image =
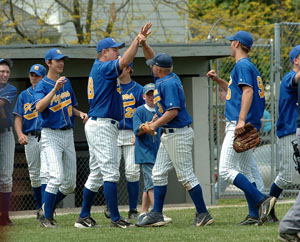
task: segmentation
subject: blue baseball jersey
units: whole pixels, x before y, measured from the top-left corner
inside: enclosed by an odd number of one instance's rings
[[[155,81],[154,100],[155,108],[159,118],[167,111],[175,108],[178,109],[178,115],[172,120],[168,123],[162,126],[168,128],[181,128],[192,123],[192,118],[187,111],[186,106],[184,93],[182,84],[180,79],[175,73],[171,72],[171,73],[164,77]]]
[[[295,81],[296,71],[291,71],[286,73],[283,78],[281,82],[280,88],[278,108],[278,119],[276,125],[276,133],[279,138],[287,135],[296,133],[298,111],[297,113],[298,106],[297,108],[298,96],[298,88],[296,83],[295,85]]]
[[[123,118],[123,109],[121,91],[120,85],[119,85],[117,80],[118,76],[122,73],[119,66],[119,58],[113,61],[103,62],[97,59],[96,59],[91,70],[88,82],[88,100],[90,107],[88,115],[90,117],[110,118],[119,121]]]
[[[228,84],[228,88],[226,98],[225,113],[225,117],[230,121],[234,121],[238,122],[241,106],[242,90],[242,86],[250,86],[253,90],[253,99],[245,121],[247,123],[249,122],[257,128],[259,131],[261,127],[261,119],[263,116],[265,105],[265,100],[264,89],[262,79],[259,72],[248,57],[239,60],[235,65],[231,73],[230,80]]]
[[[34,99],[33,94],[34,90],[33,90],[32,86],[27,89],[21,92],[18,97],[14,109],[13,114],[17,115],[21,117],[22,117],[22,132],[26,134],[30,132],[39,131],[40,131],[41,119],[41,114],[36,111],[36,110],[32,108],[32,104],[34,103]]]
[[[137,107],[143,105],[145,102],[142,97],[143,91],[143,87],[139,84],[132,80],[130,81],[132,82],[125,84],[120,83],[123,103],[124,114],[123,118],[120,122],[119,129],[133,129],[133,116],[135,112]]]
[[[42,121],[41,128],[48,128],[57,129],[62,128],[66,126],[73,128],[74,126],[74,116],[73,107],[78,105],[77,101],[69,80],[66,78],[67,82],[59,89],[51,100],[48,106],[41,114]],[[39,81],[34,90],[34,95],[35,103],[44,98],[55,86],[56,82],[52,80],[47,77],[45,77]]]
[[[17,94],[17,90],[15,86],[8,84],[6,84],[1,87],[0,88],[0,99],[5,101],[5,105],[2,107],[0,107],[0,128],[8,128],[12,126],[13,124],[12,110],[12,106]]]
[[[159,147],[160,144],[161,128],[156,129],[157,134],[156,136],[152,136],[148,134],[143,134],[139,136],[136,136],[135,143],[135,163],[137,164],[150,163],[154,164],[156,159],[156,157]],[[155,113],[156,113],[154,108],[152,108],[152,109],[145,104],[146,105],[139,106],[133,116],[133,128],[135,135],[136,133],[137,135],[139,126],[143,123],[151,121]]]

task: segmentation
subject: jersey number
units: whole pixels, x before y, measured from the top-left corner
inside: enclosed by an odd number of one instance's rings
[[[135,113],[135,109],[136,111],[135,107],[134,109],[130,107],[129,107],[125,109],[125,118],[132,118],[134,113]]]
[[[92,77],[89,77],[88,84],[88,99],[93,99],[94,97],[93,81]]]

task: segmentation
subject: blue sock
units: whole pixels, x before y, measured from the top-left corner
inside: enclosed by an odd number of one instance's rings
[[[45,191],[47,184],[42,184],[41,187],[42,200],[42,204],[44,204],[45,200],[45,196],[44,198],[45,194]]]
[[[8,212],[10,208],[10,202],[11,196],[11,192],[5,193],[0,192],[0,212],[3,213],[8,213]]]
[[[203,196],[202,190],[199,184],[193,188],[192,189],[188,191],[195,205],[196,209],[198,213],[203,213],[207,212],[206,206],[204,201]]]
[[[53,219],[53,209],[55,202],[56,194],[50,193],[45,191],[45,198],[44,213],[44,217],[47,218]]]
[[[283,190],[284,189],[279,188],[273,181],[272,187],[271,185],[269,196],[270,195],[277,198],[278,199],[280,195]]]
[[[34,197],[36,204],[36,208],[39,209],[42,207],[42,193],[41,186],[37,187],[33,187]]]
[[[129,200],[129,210],[131,211],[137,208],[138,199],[139,195],[139,188],[140,184],[139,181],[135,181],[137,182],[127,182],[127,188]]]
[[[258,204],[264,200],[266,196],[262,193],[251,183],[249,181],[243,174],[239,173],[236,177],[233,183],[236,187],[240,188],[250,198],[256,203],[254,204]]]
[[[154,203],[153,210],[151,211],[162,213],[163,209],[164,202],[167,191],[167,185],[165,186],[154,186]]]
[[[245,196],[248,204],[248,208],[249,216],[256,218],[259,218],[259,214],[258,210],[257,205],[248,194],[245,193]],[[251,184],[255,187],[256,187],[255,181],[254,183]]]
[[[104,195],[111,215],[111,220],[115,222],[119,220],[120,218],[120,216],[118,208],[118,201],[117,186],[116,182],[113,182],[105,181],[103,187],[104,191]]]
[[[85,187],[84,186],[83,195],[83,200],[82,207],[80,215],[81,218],[86,218],[84,217],[90,216],[90,213],[94,198],[95,197],[97,193],[92,191]]]
[[[57,194],[56,195],[54,204],[53,211],[54,211],[58,203],[63,200],[63,199],[67,196],[65,195],[58,190]]]

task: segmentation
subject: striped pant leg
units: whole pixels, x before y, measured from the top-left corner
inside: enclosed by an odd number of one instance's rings
[[[43,151],[41,144],[41,140],[40,142],[40,150],[41,148],[40,157],[40,174],[41,184],[47,184],[49,180],[49,165],[47,159],[47,155],[46,157],[45,151]]]
[[[64,180],[62,157],[64,149],[63,143],[63,139],[64,135],[61,130],[54,130],[47,128],[43,128],[41,132],[42,152],[45,152],[46,158],[48,164],[49,170],[49,178],[46,189],[46,192],[54,194],[58,193],[57,192],[59,187],[60,187]]]
[[[297,173],[294,167],[295,167],[293,159],[293,148],[291,142],[291,141],[296,139],[296,134],[292,134],[288,135],[278,139],[279,146],[280,152],[279,151],[280,157],[280,169],[278,174],[275,180],[275,184],[282,189],[286,189],[288,185],[292,184],[293,178],[293,177],[297,175]]]
[[[161,141],[154,166],[152,170],[152,178],[154,186],[166,186],[168,183],[168,173],[173,167],[173,165],[171,161],[168,153]],[[166,135],[164,133],[161,138]]]
[[[179,129],[176,133],[172,133],[164,135],[161,139],[161,141],[168,153],[177,175],[178,181],[182,183],[187,191],[193,188],[199,184],[199,182],[193,171],[193,165],[192,150],[193,146],[194,132],[192,128],[184,129]]]
[[[28,136],[28,143],[25,147],[25,154],[28,166],[29,176],[30,176],[31,186],[34,188],[39,187],[41,186],[40,169],[41,168],[40,157],[41,152],[40,145],[36,137],[29,135]]]
[[[103,181],[99,162],[97,162],[96,156],[95,149],[92,148],[91,139],[94,134],[93,133],[93,126],[91,127],[90,125],[86,124],[85,127],[85,134],[86,132],[87,141],[89,145],[89,156],[90,154],[89,161],[89,165],[90,173],[86,182],[85,185],[86,188],[94,192],[98,192],[99,188],[103,185]]]
[[[250,182],[253,183],[254,179],[251,172],[251,167],[253,151],[250,150],[240,153],[235,152],[233,148],[233,144],[235,129],[236,125],[232,123],[228,122],[226,125],[225,136],[222,146],[221,150],[219,168],[219,173],[222,178],[229,183],[233,184],[235,177],[240,173],[247,177]]]
[[[129,182],[134,182],[139,181],[140,177],[140,168],[139,164],[135,164],[134,147],[134,145],[125,145],[123,146],[122,147],[124,160],[125,162],[125,172],[126,180]]]
[[[6,131],[2,133],[0,133],[0,192],[7,193],[12,191],[12,177],[14,162],[14,158],[15,142],[13,134],[14,133],[10,130],[11,131]]]
[[[119,164],[117,158],[117,154],[116,150],[117,148],[117,144],[118,128],[116,124],[112,124],[109,120],[93,120],[89,119],[86,124],[86,130],[87,138],[89,146],[89,150],[94,152],[95,157],[96,161],[99,165],[103,179],[103,181],[115,182],[119,182]]]
[[[73,129],[69,129],[71,130],[62,131],[64,134],[66,138],[64,140],[64,150],[62,158],[62,162],[63,168],[64,177],[63,182],[59,189],[62,193],[66,195],[71,193],[75,190],[76,184],[76,176],[77,166],[76,162],[77,162],[76,158],[76,154],[74,142]]]

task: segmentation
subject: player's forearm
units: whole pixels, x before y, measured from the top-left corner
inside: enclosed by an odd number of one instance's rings
[[[137,36],[133,41],[129,47],[125,52],[121,58],[119,62],[120,69],[122,69],[130,64],[133,60],[137,52],[139,44],[139,40]]]
[[[19,138],[23,135],[24,135],[23,131],[22,130],[22,124],[23,118],[19,116],[15,116],[15,118],[14,127],[18,137]]]
[[[0,100],[0,107],[4,107],[5,105],[5,100],[1,99]]]
[[[51,100],[54,96],[56,92],[57,91],[55,87],[47,94],[47,95],[36,104],[36,110],[39,112],[43,112],[48,106]]]
[[[215,79],[215,80],[221,88],[227,92],[228,86],[228,82],[223,79],[222,79],[218,77]]]
[[[164,124],[168,123],[174,119],[178,114],[178,109],[172,109],[167,111],[161,116],[161,117],[154,122],[153,121],[153,125],[155,128],[156,130],[159,127],[163,126]]]
[[[81,117],[79,116],[84,112],[82,112],[76,108],[74,107],[73,106],[73,111],[75,116],[77,117]]]
[[[242,97],[241,104],[241,108],[239,116],[239,121],[245,121],[250,108],[252,103],[253,97],[253,89],[250,87],[244,87]]]
[[[148,61],[148,59],[152,59],[155,55],[155,53],[148,43],[146,41],[141,43],[143,51],[144,56]]]

